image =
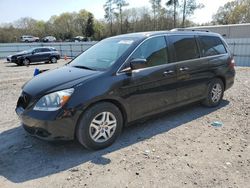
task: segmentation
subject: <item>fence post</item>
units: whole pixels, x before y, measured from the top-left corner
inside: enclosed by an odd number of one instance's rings
[[[70,44],[70,48],[71,58],[73,58],[72,45],[73,44]]]
[[[60,52],[61,56],[63,56],[61,43],[59,44]]]
[[[235,50],[236,42],[233,42],[233,56],[235,56]]]

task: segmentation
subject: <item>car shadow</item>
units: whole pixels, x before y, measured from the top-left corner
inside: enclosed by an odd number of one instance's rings
[[[27,67],[32,66],[45,65],[49,65],[52,63],[37,62],[39,63],[32,63],[27,66]],[[24,67],[26,67],[24,65],[20,66],[19,66],[16,64],[9,64],[5,63],[8,64],[4,67],[21,67],[19,68]]]
[[[25,133],[22,127],[18,127],[5,131],[0,134],[0,175],[12,182],[17,183],[23,182],[47,176],[61,172],[77,166],[84,163],[89,162],[100,165],[105,165],[111,163],[111,159],[104,156],[107,154],[122,149],[162,133],[165,133],[172,129],[211,113],[230,104],[227,100],[223,100],[220,106],[213,108],[205,108],[198,104],[193,104],[174,111],[167,112],[150,118],[150,119],[143,122],[138,122],[131,126],[125,128],[122,134],[115,143],[111,146],[102,150],[96,151],[91,151],[84,149],[77,141],[63,142],[58,142],[50,143],[33,138]]]

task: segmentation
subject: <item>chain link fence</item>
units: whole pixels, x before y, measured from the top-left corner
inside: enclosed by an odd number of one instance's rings
[[[9,55],[11,55],[18,52],[32,48],[39,47],[44,47],[48,46],[56,48],[60,53],[62,58],[65,56],[73,58],[93,45],[97,43],[95,42],[64,42],[60,43],[4,43],[0,44],[0,59],[6,58]],[[227,42],[231,50],[234,55],[237,67],[238,66],[245,66],[250,67],[250,38],[244,38],[240,39],[226,39]]]
[[[5,58],[9,55],[12,55],[18,52],[30,49],[30,48],[45,47],[53,47],[59,51],[61,55],[62,59],[65,56],[70,57],[74,57],[86,50],[93,45],[97,43],[95,42],[63,42],[61,43],[1,43],[0,46],[0,57],[1,59]]]
[[[230,48],[232,53],[233,53],[236,63],[237,66],[245,66],[250,67],[250,38],[243,38],[241,39],[228,39],[226,40]]]

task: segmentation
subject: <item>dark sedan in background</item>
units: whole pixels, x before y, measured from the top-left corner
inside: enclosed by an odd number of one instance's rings
[[[49,47],[40,47],[38,48],[34,48],[17,53],[13,55],[7,57],[7,61],[10,62],[15,63],[18,65],[28,65],[31,63],[36,62],[57,63],[57,59],[58,61],[60,58],[60,54],[55,48]]]

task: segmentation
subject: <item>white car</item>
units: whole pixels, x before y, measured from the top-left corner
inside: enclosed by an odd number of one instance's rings
[[[47,36],[43,38],[42,41],[45,42],[55,42],[56,40],[57,39],[53,36]]]
[[[39,37],[35,37],[30,35],[24,35],[22,36],[21,37],[21,42],[39,42],[40,38],[39,40]]]
[[[72,41],[75,42],[79,42],[84,41],[85,38],[82,36],[77,36],[73,38]]]

